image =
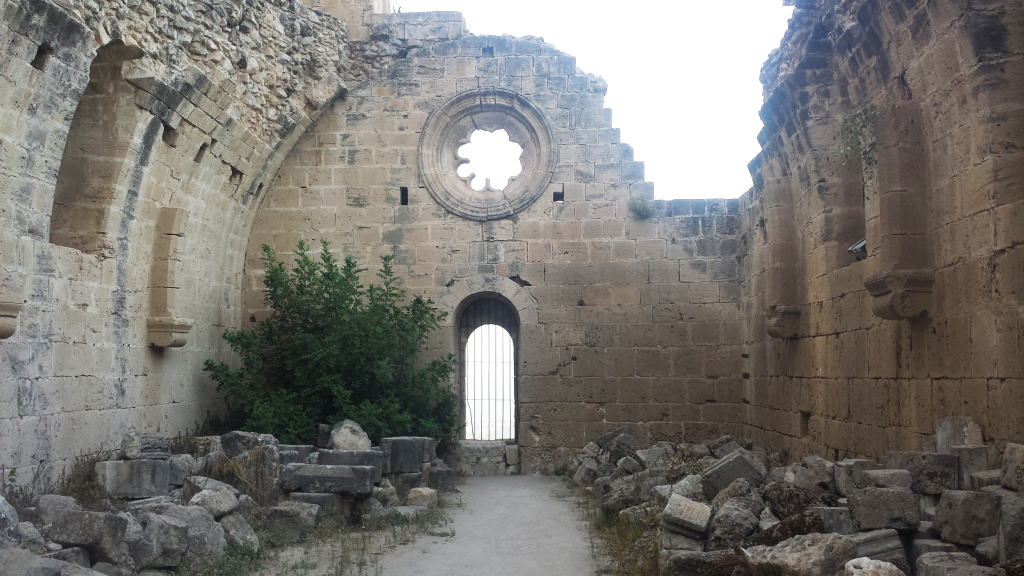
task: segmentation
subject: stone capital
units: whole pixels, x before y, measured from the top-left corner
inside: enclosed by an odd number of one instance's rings
[[[768,307],[766,311],[767,320],[766,325],[766,331],[770,337],[787,339],[800,337],[799,327],[801,312],[800,308],[796,306],[773,305]]]
[[[190,332],[194,324],[194,320],[170,317],[152,317],[147,319],[148,337],[149,344],[160,348],[182,347],[187,344]]]
[[[871,307],[874,314],[879,317],[891,320],[916,319],[927,315],[931,302],[935,274],[930,270],[896,270],[872,276],[865,281],[865,286],[872,298]]]

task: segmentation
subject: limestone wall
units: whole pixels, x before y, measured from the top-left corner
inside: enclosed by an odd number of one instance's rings
[[[460,306],[475,294],[499,293],[518,310],[521,325],[519,347],[519,435],[524,471],[553,468],[609,428],[627,423],[641,442],[700,435],[742,420],[742,356],[736,257],[740,247],[740,203],[736,200],[685,200],[659,204],[653,218],[642,221],[629,214],[629,197],[651,198],[653,190],[630,146],[621,142],[604,102],[605,81],[577,70],[574,58],[534,39],[456,35],[465,26],[458,13],[400,14],[379,20],[412,47],[372,80],[356,85],[304,135],[282,167],[261,208],[249,242],[243,298],[247,317],[263,315],[260,247],[265,243],[279,252],[291,251],[298,240],[327,240],[340,256],[352,256],[374,273],[382,254],[393,254],[406,289],[432,298],[455,319]],[[442,207],[422,184],[419,143],[427,117],[455,95],[487,87],[510,88],[536,104],[553,127],[558,158],[551,181],[538,200],[510,218],[482,222],[459,217]],[[430,354],[457,353],[455,330],[448,326],[433,337]],[[408,188],[409,205],[401,205],[401,188]]]
[[[741,273],[747,371],[752,375],[746,419],[750,433],[767,447],[796,456],[812,452],[839,459],[848,454],[880,455],[887,450],[920,449],[936,420],[949,415],[967,415],[984,426],[987,439],[998,444],[1024,439],[1024,359],[1022,355],[1024,264],[1024,8],[1017,1],[829,1],[799,2],[781,51],[773,54],[762,75],[765,88],[763,151],[750,165],[756,188],[743,198],[745,241]],[[864,237],[867,251],[857,257],[847,250]]]

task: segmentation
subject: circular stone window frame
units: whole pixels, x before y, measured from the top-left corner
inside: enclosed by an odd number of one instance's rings
[[[489,221],[508,218],[530,206],[545,192],[554,175],[558,155],[553,130],[542,109],[524,95],[514,91],[497,88],[485,88],[461,93],[447,101],[428,116],[418,144],[421,180],[435,200],[451,213],[470,220]],[[467,177],[458,176],[458,167],[471,161],[458,155],[458,150],[470,141],[471,134],[479,130],[490,132],[504,129],[510,140],[521,146],[523,151],[520,157],[522,172],[512,178],[500,192],[488,186],[480,191],[473,190]]]

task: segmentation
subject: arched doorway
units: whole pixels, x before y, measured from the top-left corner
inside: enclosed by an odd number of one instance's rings
[[[462,436],[469,440],[516,440],[518,423],[517,372],[519,321],[515,309],[498,297],[480,297],[466,305],[459,318],[460,410],[464,426]]]

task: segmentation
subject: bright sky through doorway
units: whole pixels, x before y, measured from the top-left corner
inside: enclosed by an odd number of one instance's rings
[[[762,126],[758,113],[763,98],[758,74],[771,49],[778,47],[793,9],[782,5],[782,0],[736,0],[728,3],[685,0],[656,0],[640,3],[605,0],[574,1],[562,0],[392,0],[392,7],[407,12],[439,10],[462,11],[472,34],[540,35],[560,50],[577,57],[578,68],[605,78],[609,86],[606,103],[613,111],[613,124],[621,130],[622,140],[635,148],[635,159],[645,162],[647,180],[653,182],[657,199],[685,198],[738,197],[752,185],[746,165],[760,150],[756,137]]]

